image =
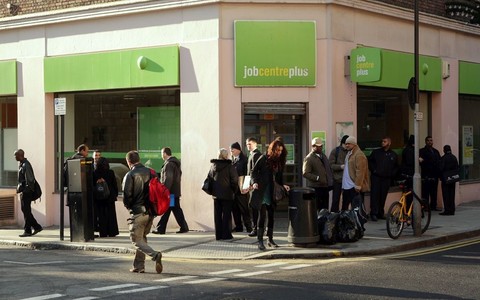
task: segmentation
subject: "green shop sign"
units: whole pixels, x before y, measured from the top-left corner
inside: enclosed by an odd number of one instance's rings
[[[316,86],[316,26],[314,21],[235,21],[235,86]]]
[[[13,95],[17,94],[17,71],[16,60],[9,60],[7,61],[0,61],[0,95]]]
[[[378,48],[356,48],[351,51],[350,60],[350,70],[351,80],[354,82],[372,82],[379,81],[381,76],[381,50]]]

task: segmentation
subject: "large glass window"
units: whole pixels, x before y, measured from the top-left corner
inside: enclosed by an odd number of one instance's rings
[[[480,119],[478,116],[478,112],[480,109],[480,96],[476,95],[460,95],[459,100],[459,128],[460,146],[459,159],[462,181],[474,181],[480,179]]]
[[[17,139],[17,97],[0,97],[0,119],[1,123],[0,142],[0,186],[5,187],[13,187],[17,185],[17,180],[18,164],[13,155],[14,152],[18,146]]]
[[[180,147],[180,93],[178,88],[171,89],[137,90],[94,92],[85,92],[72,94],[58,95],[58,97],[66,97],[67,107],[67,113],[65,117],[65,159],[74,154],[76,147],[81,144],[87,144],[91,151],[100,150],[103,156],[107,158],[116,175],[119,184],[128,170],[125,160],[125,154],[131,150],[139,150],[141,157],[142,163],[159,171],[163,163],[160,153],[161,147],[170,147],[176,157],[181,158]]]

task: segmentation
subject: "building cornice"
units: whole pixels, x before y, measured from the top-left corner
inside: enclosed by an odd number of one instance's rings
[[[218,4],[288,4],[297,5],[320,4],[339,5],[369,12],[406,20],[413,22],[413,10],[400,7],[373,0],[260,0],[164,0],[160,1],[142,0],[126,0],[52,11],[32,14],[14,16],[0,19],[0,30],[5,30],[67,22],[131,14],[201,5]],[[427,25],[470,34],[475,35],[480,35],[480,27],[469,24],[463,24],[455,20],[439,16],[432,15],[424,13],[420,13],[420,23]]]

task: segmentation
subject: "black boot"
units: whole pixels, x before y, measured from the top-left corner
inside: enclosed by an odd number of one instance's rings
[[[267,242],[267,246],[271,248],[275,248],[279,247],[273,240],[273,228],[268,228],[267,231],[268,240]]]
[[[256,237],[257,235],[257,229],[255,226],[252,231],[247,235],[251,237]]]
[[[264,228],[260,228],[260,226],[257,231],[258,246],[259,250],[263,250],[262,251],[266,249],[263,240],[264,232]]]

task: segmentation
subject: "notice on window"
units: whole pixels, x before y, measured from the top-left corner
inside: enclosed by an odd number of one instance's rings
[[[473,165],[474,161],[473,159],[474,155],[473,138],[473,126],[462,126],[462,136],[463,150],[462,157],[463,165]]]

